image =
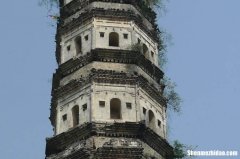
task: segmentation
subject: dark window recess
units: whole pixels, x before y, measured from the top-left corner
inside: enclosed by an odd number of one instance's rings
[[[148,111],[148,115],[149,127],[154,130],[155,130],[155,126],[156,122],[155,124],[156,121],[155,116],[152,110],[150,110]]]
[[[141,41],[138,37],[138,44],[142,43],[141,42]]]
[[[148,49],[147,45],[143,44],[143,55],[144,53],[145,57],[148,57],[148,52],[149,54]]]
[[[143,106],[143,114],[147,115],[146,114],[146,110]]]
[[[128,34],[123,34],[124,38],[124,39],[128,39]]]
[[[85,104],[83,105],[82,106],[83,111],[87,110],[87,104]]]
[[[76,127],[79,123],[79,106],[77,105],[72,108],[72,113],[73,127]]]
[[[67,51],[70,51],[71,49],[71,45],[68,45],[67,47]]]
[[[88,40],[88,35],[87,35],[84,37],[87,42]]]
[[[67,120],[67,114],[65,114],[62,116],[62,120],[65,121]]]
[[[81,54],[82,52],[82,41],[81,36],[78,36],[75,40],[76,54]]]
[[[162,121],[158,120],[158,126],[161,127],[161,122]]]
[[[118,33],[114,32],[111,32],[109,35],[109,46],[111,46],[118,47],[119,45],[119,37]]]
[[[121,119],[121,103],[120,99],[114,98],[112,100],[111,98],[110,105],[110,118],[113,119]]]
[[[151,56],[153,57],[154,56],[154,52],[151,51]]]
[[[104,37],[104,32],[100,32],[100,37]]]
[[[132,103],[126,103],[126,107],[129,109],[132,109]]]
[[[105,101],[99,101],[99,106],[101,107],[105,107]]]

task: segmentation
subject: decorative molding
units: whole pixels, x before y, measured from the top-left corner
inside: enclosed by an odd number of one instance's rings
[[[60,0],[60,12],[61,18],[65,18],[68,17],[85,8],[90,4],[94,2],[104,2],[113,3],[128,4],[133,6],[147,19],[152,23],[154,23],[157,16],[155,12],[149,7],[148,7],[144,4],[143,0],[73,0],[69,3],[66,5],[64,5],[64,0]]]
[[[80,68],[81,68],[94,61],[101,62],[119,63],[130,64],[134,64],[138,66],[143,70],[158,83],[160,83],[160,81],[163,77],[164,73],[155,65],[142,54],[141,53],[137,51],[123,50],[103,49],[95,49],[83,56],[78,58],[79,59],[71,59],[68,61],[60,65],[56,72],[59,75],[55,75],[62,78],[76,71]]]
[[[139,139],[148,145],[152,148],[158,153],[162,156],[168,159],[172,159],[173,157],[173,148],[169,144],[166,139],[164,139],[151,130],[152,129],[147,128],[145,124],[141,123],[129,122],[125,122],[127,123],[87,123],[78,127],[75,128],[69,131],[47,139],[46,153],[46,157],[51,155],[60,153],[69,147],[73,144],[80,141],[85,140],[93,136],[105,137],[124,138],[132,138]],[[106,146],[100,149],[102,149],[103,150],[107,148]],[[111,146],[109,146],[112,150]]]

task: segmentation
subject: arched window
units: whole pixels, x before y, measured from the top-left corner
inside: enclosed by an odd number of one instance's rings
[[[148,48],[144,43],[143,46],[143,55],[147,58],[149,57],[148,53],[149,54]]]
[[[73,123],[73,127],[76,127],[79,123],[79,105],[78,107],[77,105],[73,107],[72,110],[72,117]]]
[[[109,46],[111,46],[118,47],[119,45],[119,37],[118,33],[114,32],[111,32],[109,35]]]
[[[155,52],[151,51],[151,56],[153,60],[154,58],[154,53]]]
[[[115,98],[113,98],[112,100],[111,98],[110,105],[110,118],[113,119],[121,119],[121,101],[119,99]]]
[[[82,41],[81,36],[77,36],[79,37],[75,38],[75,43],[76,53],[77,55],[82,53]]]
[[[155,119],[156,121],[154,114],[150,109],[148,114],[149,120],[149,127],[154,130],[155,130]]]

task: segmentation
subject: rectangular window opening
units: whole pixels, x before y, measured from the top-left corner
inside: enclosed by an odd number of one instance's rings
[[[146,115],[146,108],[143,107],[143,114]]]
[[[151,56],[153,57],[154,56],[154,52],[151,51]]]
[[[124,39],[128,39],[128,34],[123,34],[124,38]]]
[[[62,116],[62,120],[65,121],[67,120],[67,114],[65,114]]]
[[[138,44],[142,43],[141,42],[141,41],[138,37]]]
[[[104,32],[100,32],[100,37],[104,38],[102,37],[104,37]]]
[[[158,126],[161,127],[161,122],[162,121],[158,120]]]
[[[132,103],[126,103],[126,107],[129,109],[132,109]]]
[[[83,105],[82,106],[83,111],[87,110],[87,104],[85,104]]]
[[[105,107],[105,101],[99,101],[99,106],[101,107]]]
[[[87,35],[84,37],[87,42],[88,40],[88,35]]]
[[[71,45],[68,45],[67,47],[67,51],[70,51],[71,49]]]

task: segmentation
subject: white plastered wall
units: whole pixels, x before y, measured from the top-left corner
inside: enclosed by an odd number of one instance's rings
[[[78,56],[82,56],[89,52],[93,49],[99,48],[106,49],[129,50],[131,50],[133,45],[138,43],[138,40],[141,40],[140,46],[144,44],[148,47],[148,59],[158,67],[158,54],[157,43],[155,42],[142,30],[132,21],[112,21],[96,18],[92,21],[74,30],[70,33],[63,35],[61,39],[61,63],[64,63],[69,60],[73,58],[77,58]],[[119,46],[117,47],[109,46],[109,35],[112,31],[119,35]],[[82,40],[82,53],[79,55],[77,55],[76,48],[75,39],[80,36]],[[104,37],[100,37],[100,32],[104,33]],[[124,34],[128,34],[128,39],[124,38]],[[86,36],[88,36],[88,40],[85,39]],[[70,50],[67,49],[70,45]],[[153,53],[153,57],[152,55],[151,51]]]

